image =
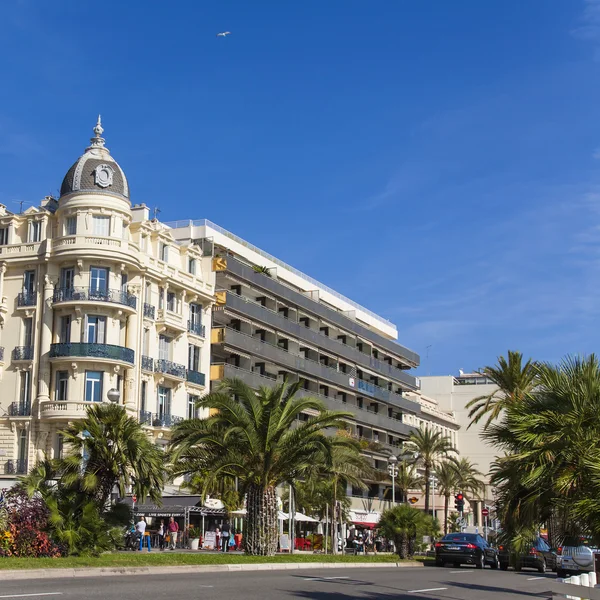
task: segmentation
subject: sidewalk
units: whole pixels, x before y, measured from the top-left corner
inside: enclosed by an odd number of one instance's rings
[[[133,575],[163,575],[182,573],[200,573],[289,570],[379,568],[397,568],[424,567],[422,563],[414,561],[407,561],[402,563],[392,562],[371,563],[363,562],[335,562],[285,563],[229,564],[214,565],[156,566],[135,567],[61,568],[34,569],[0,570],[0,580],[77,578],[82,577],[122,576]]]

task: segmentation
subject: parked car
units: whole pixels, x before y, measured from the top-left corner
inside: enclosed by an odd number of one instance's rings
[[[558,548],[557,577],[565,577],[571,574],[578,574],[593,571],[595,566],[594,564],[595,554],[600,552],[598,545],[595,541],[588,537],[580,536],[565,539],[562,546]]]
[[[519,571],[523,568],[527,568],[536,569],[538,572],[543,573],[550,569],[556,572],[557,568],[557,554],[542,537],[538,537],[531,542],[531,547],[528,553],[519,554],[513,557],[515,571]],[[511,552],[509,546],[505,545],[500,545],[498,549],[501,569],[507,570],[511,561]]]
[[[476,568],[483,569],[487,563],[493,569],[498,569],[500,565],[498,551],[494,548],[479,534],[467,533],[452,533],[444,536],[440,541],[435,544],[435,548],[436,566],[443,566],[448,563],[457,567],[463,564],[471,564],[476,566]]]

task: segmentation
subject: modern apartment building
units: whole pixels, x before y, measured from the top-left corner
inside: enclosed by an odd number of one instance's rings
[[[174,240],[171,230],[150,216],[145,205],[131,205],[127,177],[105,146],[99,119],[90,146],[65,174],[59,199],[49,197],[18,215],[0,207],[0,488],[10,485],[15,476],[24,473],[39,457],[61,455],[63,442],[59,432],[70,421],[84,416],[89,403],[106,401],[108,390],[115,390],[130,413],[137,416],[159,444],[167,440],[169,425],[193,412],[193,402],[206,391],[210,360],[209,328],[216,281],[210,257],[205,257],[198,247]]]
[[[213,311],[211,339],[211,384],[216,384],[224,378],[238,377],[254,388],[284,380],[302,382],[302,393],[320,398],[329,409],[350,411],[355,416],[349,422],[349,432],[361,441],[364,452],[371,456],[375,467],[386,475],[389,454],[397,454],[413,428],[422,424],[438,428],[454,440],[458,426],[454,417],[438,408],[433,399],[421,397],[418,379],[409,371],[419,365],[419,355],[396,342],[397,330],[393,324],[335,291],[209,221],[202,220],[169,223],[173,237],[184,244],[198,244],[205,254],[213,256],[213,267],[216,272],[216,305]],[[365,512],[379,511],[385,505],[384,496],[391,498],[389,482],[373,481],[368,492],[349,490],[356,510]]]
[[[421,389],[423,393],[433,397],[438,401],[441,410],[451,412],[455,415],[460,427],[460,434],[457,444],[461,456],[470,459],[485,476],[485,482],[489,485],[489,474],[492,463],[498,454],[497,450],[487,443],[481,436],[483,428],[483,422],[469,426],[470,422],[468,415],[471,410],[465,407],[471,400],[483,396],[487,396],[497,391],[497,387],[487,376],[477,373],[466,373],[460,372],[458,376],[431,376],[421,377]],[[482,524],[481,514],[482,502],[476,502],[473,508],[476,524]],[[484,502],[493,503],[493,491],[487,484]]]

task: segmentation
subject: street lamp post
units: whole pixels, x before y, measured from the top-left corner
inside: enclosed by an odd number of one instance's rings
[[[432,473],[430,477],[430,481],[432,492],[432,515],[435,519],[435,494],[437,479],[435,476],[435,473]]]
[[[119,402],[121,395],[120,391],[115,388],[113,388],[107,391],[107,398],[109,402],[116,404]]]
[[[391,455],[388,459],[388,471],[391,476],[392,480],[392,504],[395,505],[395,479],[398,474],[398,469],[397,464],[398,460],[395,455]]]

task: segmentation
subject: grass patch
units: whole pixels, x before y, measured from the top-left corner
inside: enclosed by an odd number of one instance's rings
[[[105,554],[98,557],[35,558],[16,558],[12,557],[0,558],[0,569],[78,568],[89,567],[132,567],[155,566],[188,565],[252,564],[261,563],[309,563],[313,562],[342,563],[348,562],[381,563],[394,563],[399,561],[397,555],[372,555],[361,557],[350,555],[326,555],[310,554],[278,555],[273,557],[245,556],[240,554],[172,553],[154,551],[150,553],[123,553]]]

